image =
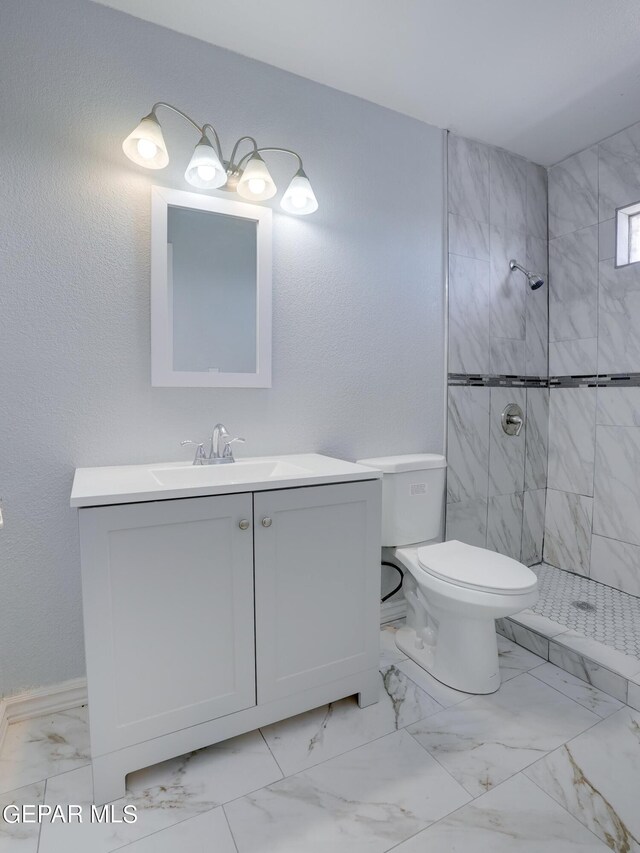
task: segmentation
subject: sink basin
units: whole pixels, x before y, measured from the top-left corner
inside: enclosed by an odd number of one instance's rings
[[[239,459],[229,464],[198,466],[183,462],[85,468],[76,469],[70,502],[72,507],[85,507],[216,495],[375,479],[382,477],[382,472],[364,466],[315,453]]]
[[[229,464],[198,466],[171,466],[152,468],[150,472],[161,486],[181,489],[208,485],[253,483],[265,479],[281,479],[287,477],[305,477],[312,473],[312,469],[280,460],[240,460]]]

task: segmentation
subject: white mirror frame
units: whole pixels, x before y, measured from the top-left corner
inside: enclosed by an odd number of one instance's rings
[[[152,186],[151,244],[151,359],[152,387],[214,387],[267,388],[271,386],[272,296],[272,210],[266,207],[194,193]],[[173,370],[173,332],[170,320],[168,261],[168,207],[180,207],[222,214],[254,221],[257,226],[257,266],[256,351],[257,361],[255,373],[221,373],[178,371]]]

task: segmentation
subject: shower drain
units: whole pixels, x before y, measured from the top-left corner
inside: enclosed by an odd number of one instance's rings
[[[596,606],[588,601],[580,600],[575,601],[571,602],[572,606],[579,610],[589,612],[595,612]]]

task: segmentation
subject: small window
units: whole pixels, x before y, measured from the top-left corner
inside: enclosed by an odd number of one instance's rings
[[[619,267],[640,262],[640,202],[635,203],[616,210],[616,267]]]

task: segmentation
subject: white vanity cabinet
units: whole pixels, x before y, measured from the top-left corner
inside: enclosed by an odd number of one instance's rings
[[[84,507],[79,512],[85,633],[95,802],[103,803],[125,795],[125,774],[357,692],[361,706],[377,701],[380,568],[380,480],[372,480]]]

